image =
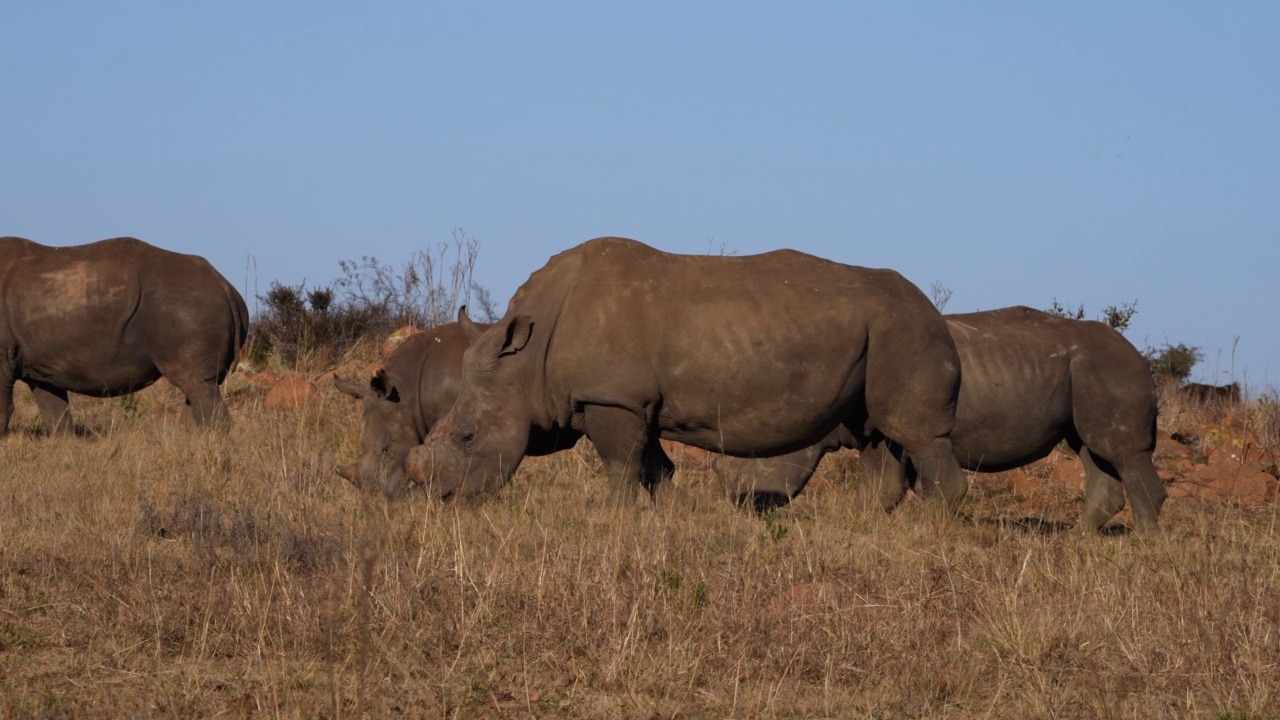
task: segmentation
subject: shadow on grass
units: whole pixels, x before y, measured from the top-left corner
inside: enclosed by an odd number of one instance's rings
[[[18,431],[25,437],[33,440],[53,437],[54,435],[47,426],[40,424],[25,427]],[[66,436],[75,437],[81,439],[98,439],[102,437],[103,433],[85,426],[75,423],[70,430],[66,432]]]
[[[1026,516],[1018,519],[1002,518],[986,518],[974,519],[975,524],[992,526],[1006,530],[1014,530],[1030,534],[1047,535],[1060,534],[1074,532],[1075,524],[1065,522],[1048,520],[1032,516]],[[1122,536],[1131,534],[1133,530],[1126,525],[1106,525],[1098,531],[1097,535],[1110,536]]]

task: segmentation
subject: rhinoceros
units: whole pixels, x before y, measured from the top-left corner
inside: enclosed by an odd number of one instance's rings
[[[959,464],[968,470],[996,472],[1019,467],[1043,458],[1063,439],[1078,454],[1086,470],[1086,503],[1077,527],[1095,532],[1126,505],[1126,491],[1139,530],[1154,530],[1166,492],[1151,460],[1155,439],[1157,401],[1153,379],[1144,358],[1121,334],[1103,323],[1066,319],[1022,306],[982,312],[944,316],[960,356],[962,380],[951,441]],[[802,489],[825,453],[844,447],[862,447],[863,482],[859,489],[867,502],[891,509],[902,499],[914,473],[909,450],[904,470],[901,449],[879,437],[861,437],[839,430],[813,446],[790,455],[758,460],[719,458],[712,465],[740,502],[753,501],[758,508],[785,503]]]
[[[653,494],[674,469],[658,438],[739,456],[789,453],[813,444],[839,426],[882,433],[912,451],[924,490],[952,510],[968,489],[949,441],[959,383],[959,358],[941,316],[921,291],[895,271],[844,265],[788,249],[742,258],[667,254],[627,238],[598,238],[556,255],[518,290],[501,320],[483,332],[460,311],[458,320],[473,341],[463,360],[464,385],[453,407],[405,461],[410,480],[428,485],[444,499],[486,492],[507,483],[523,457],[530,433],[572,429],[588,436],[602,457],[615,503],[631,501],[642,486]]]
[[[0,237],[0,435],[7,431],[13,408],[13,385],[20,379],[31,388],[42,420],[56,434],[72,429],[67,397],[69,392],[98,397],[118,396],[145,388],[163,375],[186,394],[187,414],[201,424],[228,419],[220,388],[247,336],[248,312],[242,297],[204,258],[163,250],[133,238],[116,238],[73,247],[48,247],[20,237]]]
[[[470,341],[458,323],[450,323],[408,336],[384,361],[383,367],[367,380],[335,378],[335,387],[363,402],[363,426],[357,459],[336,469],[338,474],[359,488],[373,492],[380,491],[393,498],[401,495],[409,488],[402,468],[409,450],[421,443],[431,429],[450,409],[458,395],[462,381],[462,358]],[[539,433],[531,435],[527,454],[544,455],[574,446],[580,435],[570,430],[554,435]]]

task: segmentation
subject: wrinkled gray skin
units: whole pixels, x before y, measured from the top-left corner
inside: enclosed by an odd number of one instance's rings
[[[335,384],[338,389],[363,401],[363,427],[357,459],[336,469],[337,473],[364,491],[383,492],[390,498],[401,497],[410,487],[402,468],[410,449],[420,444],[431,429],[452,407],[461,387],[463,355],[470,342],[458,323],[451,323],[409,336],[386,358],[383,368],[367,380],[336,379]],[[573,446],[580,436],[575,431],[554,436],[534,435],[527,450],[529,455],[543,455]],[[481,330],[489,325],[475,325]]]
[[[577,430],[589,437],[602,457],[616,503],[628,502],[642,486],[653,493],[674,468],[659,443],[659,437],[738,456],[782,454],[809,447],[843,424],[858,433],[879,432],[912,450],[925,491],[953,510],[968,489],[949,442],[959,381],[959,360],[940,314],[917,288],[893,271],[847,266],[788,250],[747,257],[673,256],[628,239],[600,238],[556,255],[518,290],[503,319],[481,334],[460,312],[460,321],[475,339],[463,358],[464,386],[453,408],[407,458],[406,473],[446,499],[489,491],[506,483],[520,462],[531,431]]]
[[[963,376],[951,440],[959,464],[969,470],[995,472],[1016,468],[1043,458],[1063,439],[1080,457],[1086,470],[1086,504],[1077,527],[1095,532],[1126,505],[1126,492],[1139,530],[1153,531],[1166,493],[1152,462],[1156,422],[1156,394],[1149,368],[1139,352],[1116,331],[1102,323],[1064,319],[1022,306],[991,311],[944,316],[960,355]],[[904,469],[901,448],[875,435],[865,441],[846,433],[833,433],[820,443],[790,455],[759,460],[717,459],[713,464],[738,501],[762,508],[786,503],[803,488],[823,455],[838,448],[863,446],[861,493],[865,502],[890,510],[899,503],[915,477],[910,455]]]
[[[219,389],[247,336],[248,312],[241,295],[203,258],[170,252],[132,238],[117,238],[74,247],[47,247],[22,238],[0,237],[0,434],[6,433],[13,408],[13,386],[20,379],[31,388],[43,422],[56,434],[72,430],[68,392],[98,397],[116,396],[141,390],[163,376],[186,394],[187,414],[202,425],[229,418]]]

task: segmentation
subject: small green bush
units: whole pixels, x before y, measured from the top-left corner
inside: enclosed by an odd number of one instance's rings
[[[1148,348],[1145,353],[1153,374],[1160,376],[1170,376],[1184,381],[1190,374],[1194,366],[1204,358],[1200,348],[1180,343],[1176,345],[1165,344],[1162,349]]]

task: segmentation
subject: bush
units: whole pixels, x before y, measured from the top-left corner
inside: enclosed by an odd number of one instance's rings
[[[473,273],[479,250],[479,242],[460,228],[454,228],[451,242],[442,242],[432,250],[418,250],[398,270],[372,256],[363,256],[360,261],[340,260],[343,276],[334,282],[348,306],[375,308],[396,320],[398,326],[409,325],[427,328],[453,321],[459,305],[470,305],[474,293],[479,307],[472,313],[475,320],[493,321],[495,314],[488,292],[474,282]]]
[[[394,319],[379,308],[347,304],[333,306],[333,290],[327,287],[307,291],[304,284],[290,286],[273,281],[266,295],[258,298],[266,307],[252,322],[247,357],[254,366],[274,365],[292,367],[330,363],[363,342],[377,342],[397,327]]]
[[[1174,377],[1181,381],[1186,379],[1190,374],[1192,369],[1203,357],[1200,348],[1180,343],[1176,345],[1166,344],[1162,349],[1148,348],[1144,353],[1154,375]]]
[[[1137,311],[1137,300],[1131,302],[1106,306],[1098,320],[1117,330],[1123,334],[1129,327]],[[1062,305],[1055,297],[1050,307],[1046,310],[1049,314],[1072,320],[1084,320],[1087,314],[1083,303],[1073,308]]]
[[[458,306],[476,301],[472,316],[479,321],[493,321],[496,315],[488,291],[475,283],[472,277],[480,243],[459,228],[454,230],[452,242],[440,243],[433,251],[419,250],[398,269],[369,255],[358,261],[340,260],[342,275],[331,285],[308,290],[304,283],[294,286],[272,281],[267,293],[257,298],[265,306],[253,320],[246,356],[254,366],[276,365],[291,368],[331,364],[362,343],[376,344],[399,327],[410,326],[426,329],[453,320]]]

